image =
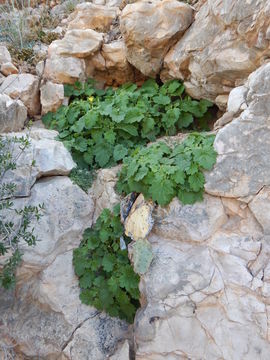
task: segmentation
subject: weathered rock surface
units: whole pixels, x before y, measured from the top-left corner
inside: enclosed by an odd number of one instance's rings
[[[0,69],[1,73],[6,76],[13,74],[18,74],[18,69],[10,62],[6,62],[2,64],[1,63]]]
[[[185,80],[186,87],[191,96],[199,98],[204,97],[214,101],[218,95],[227,94],[236,86],[241,85],[247,79],[248,75],[261,65],[269,56],[270,52],[269,43],[270,10],[268,1],[214,0],[201,1],[201,6],[192,25],[174,47],[170,49],[164,60],[164,70],[162,76],[164,80],[170,78],[177,78]]]
[[[0,133],[15,131],[19,131],[23,129],[25,122],[27,118],[27,110],[23,103],[19,100],[15,100],[11,99],[8,95],[0,94]]]
[[[64,86],[61,84],[55,84],[49,81],[40,87],[40,98],[42,109],[42,114],[46,114],[46,113],[51,111],[53,112],[57,110],[62,104],[64,99]]]
[[[12,133],[7,136],[28,137],[30,146],[21,151],[19,144],[14,144],[14,156],[18,156],[17,165],[16,169],[7,171],[4,178],[5,181],[10,181],[16,184],[16,196],[29,196],[30,194],[31,188],[37,179],[44,176],[61,175],[68,175],[72,168],[76,166],[70,154],[63,144],[64,143],[54,140],[58,133],[56,131],[43,129],[37,129],[33,128],[31,131],[22,133]]]
[[[186,4],[173,0],[167,0],[163,1],[140,1],[126,6],[121,14],[120,27],[124,38],[127,51],[127,60],[145,75],[154,77],[161,69],[164,57],[171,46],[181,37],[184,32],[192,22],[192,8]]]
[[[270,152],[270,144],[269,140],[270,130],[270,108],[268,99],[270,98],[270,87],[269,83],[270,75],[270,62],[250,75],[249,79],[245,87],[238,90],[233,90],[241,93],[238,104],[232,105],[230,100],[229,107],[235,110],[240,109],[243,103],[246,109],[241,112],[240,116],[236,118],[230,123],[219,131],[215,140],[215,147],[219,155],[215,167],[206,177],[207,181],[205,187],[207,192],[216,195],[230,197],[244,197],[257,194],[265,185],[270,185],[270,168],[268,164],[268,159],[266,155]]]
[[[67,32],[62,40],[57,40],[52,43],[48,51],[57,55],[72,56],[79,58],[84,58],[93,54],[100,49],[102,42],[103,38],[103,34],[97,32],[89,29],[85,30],[75,29],[76,30],[71,30]]]
[[[27,108],[29,116],[37,115],[40,111],[39,88],[39,78],[31,74],[14,74],[7,76],[0,88],[0,93],[8,95],[13,99],[20,99]]]
[[[68,28],[69,30],[74,29],[90,29],[102,32],[108,31],[113,21],[116,17],[119,11],[117,7],[110,7],[102,5],[98,5],[91,3],[78,4],[75,11],[72,15],[72,21],[69,22]]]
[[[5,46],[1,45],[0,48],[0,65],[4,63],[10,62],[12,61],[11,56],[8,50]]]
[[[126,58],[125,45],[123,39],[119,39],[107,44],[103,44],[100,52],[97,52],[94,56],[90,57],[85,60],[86,68],[86,77],[94,78],[101,81],[105,81],[107,85],[119,85],[123,84],[127,82],[134,82],[136,77],[135,70],[129,63]]]
[[[121,167],[117,166],[109,169],[101,169],[97,172],[97,176],[90,190],[89,190],[95,200],[95,208],[93,217],[93,221],[95,222],[104,208],[112,209],[114,206],[120,202],[120,196],[116,193],[115,188],[116,183],[118,178],[117,179],[117,174]]]
[[[233,90],[229,97],[228,109],[237,116],[217,132],[215,144],[218,154],[217,162],[213,170],[206,174],[206,190],[213,195],[205,194],[203,203],[183,206],[176,198],[164,209],[159,207],[153,212],[154,226],[148,238],[152,246],[154,258],[147,273],[141,277],[140,288],[144,307],[136,315],[135,324],[136,360],[185,359],[268,359],[270,350],[269,323],[270,298],[269,271],[270,247],[269,243],[270,225],[269,209],[270,205],[269,175],[270,167],[268,157],[270,150],[268,145],[270,112],[269,101],[269,86],[270,64],[266,64],[250,75],[246,84]]]
[[[67,56],[60,56],[53,53],[49,53],[49,57],[46,61],[44,72],[44,78],[50,80],[55,83],[63,84],[65,83],[72,84],[78,80],[83,81],[85,78],[85,64],[84,60],[75,57]]]
[[[120,339],[125,338],[128,329],[126,323],[117,319],[112,319],[91,307],[81,304],[79,297],[79,288],[72,264],[72,250],[79,245],[84,228],[91,226],[94,207],[94,203],[92,197],[86,194],[68,178],[64,176],[43,178],[33,186],[30,198],[14,200],[15,206],[19,208],[22,204],[35,205],[43,203],[45,209],[42,218],[34,228],[39,240],[34,248],[24,247],[23,264],[18,273],[19,288],[20,290],[16,297],[12,294],[8,299],[6,292],[1,292],[0,299],[1,318],[0,331],[1,338],[10,338],[16,345],[16,352],[22,353],[24,356],[35,357],[39,356],[45,359],[52,359],[59,358],[84,360],[89,359],[103,360],[114,352]]]

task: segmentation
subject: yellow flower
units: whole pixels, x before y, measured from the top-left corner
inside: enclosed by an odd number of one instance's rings
[[[88,99],[91,104],[94,100],[94,97],[92,96],[91,95]]]

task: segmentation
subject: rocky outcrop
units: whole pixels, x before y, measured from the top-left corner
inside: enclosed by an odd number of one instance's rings
[[[0,331],[0,358],[2,349],[11,350],[23,358],[62,359],[70,359],[83,360],[88,359],[103,360],[112,356],[115,351],[123,356],[128,350],[128,345],[121,347],[119,343],[129,337],[129,327],[125,322],[116,318],[112,318],[94,308],[82,304],[79,298],[78,280],[74,273],[72,262],[72,252],[80,243],[84,229],[91,226],[96,209],[95,204],[99,201],[94,198],[95,192],[85,193],[66,176],[74,165],[68,152],[62,144],[53,139],[57,132],[41,129],[32,129],[30,135],[31,146],[22,156],[18,171],[24,172],[27,179],[27,163],[35,159],[36,177],[32,182],[28,192],[24,191],[22,198],[17,198],[13,201],[15,208],[20,209],[23,205],[34,206],[40,204],[44,205],[41,218],[35,225],[35,233],[38,239],[37,244],[33,247],[29,247],[23,244],[20,245],[24,253],[22,266],[18,270],[16,292],[0,291],[0,310],[1,314]],[[106,201],[103,190],[104,182],[98,175],[95,185],[96,192],[102,195],[107,208],[109,202],[110,192]],[[15,169],[12,180],[16,181]],[[23,135],[17,133],[18,138]]]
[[[61,84],[55,84],[49,81],[47,82],[41,86],[40,91],[40,98],[42,110],[42,114],[46,114],[46,113],[51,111],[53,112],[57,110],[62,104],[64,99],[64,86]]]
[[[52,53],[51,53],[46,61],[44,72],[44,78],[50,80],[55,83],[64,84],[66,83],[71,84],[79,80],[81,81],[85,79],[85,63],[83,59],[78,58],[74,57],[62,56]]]
[[[112,7],[88,3],[78,4],[74,13],[69,16],[68,23],[68,31],[62,40],[54,41],[50,46],[48,52],[49,55],[45,65],[44,78],[57,83],[73,83],[77,80],[83,81],[88,78],[94,78],[103,84],[116,86],[128,82],[141,81],[142,75],[128,62],[126,54],[125,45],[120,32],[118,22],[118,17],[120,13],[118,7]]]
[[[164,57],[169,49],[182,35],[184,31],[188,28],[192,21],[192,8],[186,4],[173,0],[167,0],[163,1],[141,1],[130,4],[125,7],[121,15],[120,27],[125,41],[127,58],[129,62],[133,65],[145,75],[155,77],[161,69]]]
[[[270,87],[269,83],[270,73],[270,64],[268,63],[257,70],[250,76],[247,83],[242,87],[234,89],[229,98],[229,103],[228,110],[241,111],[240,116],[236,118],[229,124],[219,131],[216,137],[215,146],[219,155],[217,162],[212,172],[207,175],[206,191],[214,195],[229,197],[245,197],[256,194],[265,186],[270,185],[269,179],[270,171],[266,155],[270,150],[269,136],[270,132],[270,109],[268,101],[270,97]]]
[[[201,6],[192,25],[174,47],[170,49],[164,60],[164,69],[162,73],[162,79],[176,78],[184,80],[187,90],[192,97],[199,98],[207,98],[214,101],[218,95],[227,94],[235,87],[241,85],[247,79],[248,75],[261,65],[270,55],[269,45],[270,9],[268,1],[208,0],[201,2]]]
[[[39,114],[40,110],[39,87],[39,78],[31,74],[14,74],[7,76],[0,88],[0,92],[9,96],[13,99],[17,99],[21,100],[26,107],[30,116]]]
[[[13,133],[6,135],[8,136],[27,137],[30,144],[22,151],[19,143],[14,145],[13,153],[18,159],[16,163],[16,169],[9,169],[2,180],[6,182],[13,182],[16,186],[16,196],[23,197],[30,195],[32,187],[36,181],[38,179],[44,176],[61,175],[68,175],[72,168],[76,166],[70,154],[63,144],[64,143],[54,140],[58,133],[56,131],[43,129],[32,129],[30,132],[26,131],[22,133]]]
[[[75,30],[71,30],[67,32],[62,40],[57,40],[53,42],[49,49],[49,53],[52,52],[57,55],[67,56],[71,56],[79,58],[84,58],[89,56],[93,54],[100,49],[102,42],[103,38],[102,34],[90,29],[84,30],[77,29]]]
[[[110,7],[102,5],[98,5],[91,3],[85,3],[77,5],[76,9],[71,16],[71,20],[72,19],[69,23],[68,28],[69,30],[74,29],[92,29],[101,32],[105,32],[109,30],[112,23],[118,14],[119,11],[117,7]]]
[[[184,206],[175,198],[167,208],[156,208],[153,213],[154,225],[148,239],[151,244],[154,257],[147,273],[141,276],[140,287],[143,305],[136,315],[135,324],[136,360],[185,359],[268,359],[270,349],[269,324],[270,299],[269,284],[269,242],[270,220],[268,212],[270,195],[269,172],[270,168],[267,155],[270,151],[268,144],[270,111],[269,104],[269,88],[270,64],[266,64],[250,75],[246,84],[230,93],[228,109],[232,113],[238,114],[224,127],[218,131],[215,142],[215,147],[218,153],[217,163],[211,172],[206,174],[206,193],[202,203]],[[145,218],[137,218],[138,226],[143,222]]]
[[[15,100],[11,99],[8,95],[0,94],[0,133],[15,131],[19,131],[23,129],[25,122],[27,118],[27,110],[23,103],[19,100]]]

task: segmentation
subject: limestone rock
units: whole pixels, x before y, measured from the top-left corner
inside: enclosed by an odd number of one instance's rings
[[[0,335],[1,341],[6,340],[6,344],[17,344],[13,351],[23,358],[66,359],[71,360],[75,358],[79,360],[91,359],[104,360],[114,353],[120,340],[126,339],[128,335],[128,326],[125,322],[118,319],[113,319],[91,307],[82,304],[79,298],[79,292],[78,281],[74,273],[72,262],[72,250],[79,245],[84,229],[92,225],[94,202],[91,196],[84,192],[68,178],[64,176],[47,177],[36,182],[33,187],[30,198],[14,199],[14,207],[19,208],[23,205],[36,205],[44,202],[44,212],[39,222],[35,224],[35,232],[39,240],[34,248],[21,245],[24,251],[23,262],[18,272],[18,285],[15,292],[0,291],[0,310],[1,314]]]
[[[109,169],[102,169],[98,170],[96,179],[93,184],[92,189],[91,187],[90,192],[95,200],[95,210],[93,220],[95,222],[104,208],[112,209],[114,206],[120,202],[120,196],[116,193],[115,188],[116,183],[118,178],[117,179],[117,174],[121,167],[117,166]]]
[[[159,207],[157,209],[153,214],[154,220],[156,225],[153,230],[158,236],[167,238],[170,237],[174,238],[176,237],[180,240],[188,242],[199,242],[207,240],[210,236],[214,234],[217,229],[225,223],[227,219],[223,205],[220,199],[205,194],[203,202],[199,202],[192,205],[182,205],[180,201],[176,198],[165,208]]]
[[[85,60],[86,66],[86,73],[87,77],[94,78],[104,82],[108,85],[120,85],[127,82],[135,82],[135,70],[129,63],[126,58],[125,45],[123,39],[119,39],[107,44],[103,44],[100,52],[98,52]]]
[[[46,61],[44,73],[44,78],[50,80],[55,83],[65,84],[63,83],[72,84],[78,80],[82,81],[85,77],[85,63],[83,59],[81,59],[69,56],[70,57],[56,55],[58,54],[51,53]]]
[[[11,62],[7,62],[2,64],[1,63],[0,69],[1,73],[6,76],[13,74],[18,74],[18,70]]]
[[[142,1],[127,5],[122,12],[120,22],[120,27],[125,41],[127,52],[127,60],[145,75],[154,77],[161,69],[164,57],[169,48],[181,37],[184,32],[192,22],[192,15],[193,11],[191,7],[184,3],[173,0],[167,0],[163,1]]]
[[[7,132],[15,131],[19,131],[23,129],[25,122],[27,118],[27,110],[23,103],[19,100],[15,100],[11,99],[8,95],[0,94],[0,133]]]
[[[63,56],[70,56],[80,58],[84,58],[95,53],[96,51],[100,49],[102,42],[103,38],[103,34],[97,32],[93,30],[88,29],[84,30],[76,29],[74,30],[69,30],[65,35],[63,39],[54,41],[49,48],[49,53],[53,53],[57,55]]]
[[[268,187],[263,187],[262,189],[254,198],[249,204],[249,207],[259,223],[262,227],[266,235],[270,235],[270,218],[269,214],[270,214],[268,210],[270,209],[270,188]]]
[[[69,22],[68,30],[76,29],[80,29],[84,30],[86,29],[90,29],[102,32],[108,31],[113,21],[116,17],[118,13],[118,7],[110,7],[102,5],[98,5],[88,2],[77,5],[75,12],[72,14],[73,20]]]
[[[0,73],[0,86],[2,84],[5,79],[5,76]]]
[[[186,358],[220,359],[255,358],[259,350],[261,359],[266,359],[270,348],[269,339],[264,336],[267,332],[268,300],[260,295],[263,283],[259,275],[253,277],[248,269],[249,263],[257,259],[265,240],[260,228],[256,239],[253,225],[256,221],[247,206],[242,215],[232,214],[215,225],[212,231],[205,232],[205,222],[204,217],[208,211],[207,204],[218,199],[209,196],[201,206],[203,217],[197,215],[197,204],[183,206],[182,214],[175,210],[175,205],[166,209],[160,222],[156,219],[154,227],[148,238],[152,245],[154,259],[148,272],[141,277],[140,289],[145,304],[137,313],[135,323],[136,359],[167,359],[169,354],[171,359]],[[187,228],[194,226],[198,232],[197,239],[185,235],[178,222],[186,223]],[[164,225],[167,231],[160,231]],[[166,228],[169,219],[171,226]]]
[[[162,74],[162,79],[176,78],[184,80],[188,93],[194,98],[207,98],[214,101],[218,95],[228,94],[235,86],[242,85],[250,73],[260,66],[270,53],[267,35],[267,30],[270,24],[269,5],[266,1],[213,0],[201,1],[201,6],[192,25],[178,42],[170,50],[164,60],[164,70]]]
[[[130,359],[129,354],[129,345],[127,339],[118,349],[113,356],[110,357],[109,360],[128,360]]]
[[[106,75],[106,79],[107,83],[111,79],[112,84],[114,81],[118,84],[122,84],[130,81],[134,81],[134,71],[132,67],[127,60],[126,56],[124,40],[120,39],[107,44],[102,45],[101,53],[105,61]]]
[[[240,86],[235,88],[230,92],[228,100],[227,109],[228,112],[232,112],[236,114],[241,111],[246,109],[247,108],[246,99],[247,91],[248,89],[244,86]]]
[[[7,76],[0,88],[0,92],[10,96],[13,99],[20,99],[27,108],[29,115],[32,116],[38,114],[40,110],[39,89],[39,78],[31,74],[14,74]]]
[[[153,202],[149,201],[145,201],[144,197],[141,193],[134,203],[130,211],[128,216],[125,220],[125,234],[135,240],[141,239],[145,239],[150,232],[153,226],[152,212],[154,207]]]
[[[204,195],[204,202],[183,206],[176,198],[165,208],[158,208],[153,211],[154,226],[148,237],[155,257],[149,269],[141,278],[140,286],[142,307],[136,314],[135,325],[136,359],[143,360],[180,359],[184,358],[197,359],[267,359],[270,350],[269,329],[270,268],[269,263],[270,245],[270,220],[268,212],[270,199],[269,164],[267,155],[270,151],[269,143],[270,95],[270,63],[262,66],[250,75],[245,85],[235,89],[229,96],[227,114],[237,114],[230,122],[217,132],[215,146],[218,153],[217,163],[211,171],[205,173],[206,181],[205,188],[210,195]]]
[[[63,144],[64,143],[54,140],[58,133],[56,131],[43,129],[32,129],[28,135],[30,146],[21,151],[18,144],[15,144],[13,151],[13,156],[19,156],[18,159],[16,169],[7,171],[3,180],[13,182],[16,184],[16,196],[29,196],[31,188],[37,179],[43,176],[58,175],[68,175],[71,170],[75,165],[70,154]],[[24,132],[25,133],[15,133],[9,134],[9,136],[26,137],[28,133]]]
[[[8,63],[6,62],[10,63],[12,61],[11,56],[8,50],[5,46],[1,45],[0,46],[0,65],[4,64],[2,63]]]
[[[48,112],[53,111],[53,112],[57,110],[62,104],[64,99],[64,86],[61,84],[55,84],[49,81],[40,87],[40,98],[42,109],[42,114],[46,114]]]
[[[257,194],[263,186],[270,185],[270,168],[268,159],[266,155],[270,152],[270,106],[267,100],[270,95],[269,77],[270,79],[270,63],[264,65],[250,75],[248,82],[245,84],[244,93],[241,88],[241,94],[240,101],[235,105],[235,109],[239,108],[239,103],[244,105],[245,110],[237,117],[218,132],[215,141],[214,146],[218,153],[217,161],[212,171],[206,174],[206,181],[205,188],[207,192],[216,195],[230,197],[244,197]]]

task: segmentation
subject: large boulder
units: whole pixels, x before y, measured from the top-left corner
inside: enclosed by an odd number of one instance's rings
[[[38,115],[40,111],[39,86],[39,79],[37,76],[30,74],[12,74],[7,77],[3,82],[0,88],[0,92],[9,96],[13,99],[20,99],[26,107],[30,116]]]
[[[251,74],[245,86],[237,90],[233,90],[232,95],[234,99],[234,103],[229,99],[229,110],[240,110],[241,114],[230,123],[219,131],[215,140],[215,147],[218,153],[217,163],[214,168],[206,177],[207,182],[205,187],[207,192],[217,196],[234,197],[246,197],[257,194],[263,187],[270,184],[270,168],[267,154],[270,152],[270,105],[268,100],[270,97],[270,62]]]
[[[229,93],[234,87],[242,84],[247,79],[248,75],[261,65],[264,60],[270,55],[269,44],[270,9],[268,1],[216,0],[201,1],[201,6],[192,25],[176,45],[171,48],[164,60],[164,69],[162,73],[163,80],[175,78],[184,80],[188,93],[192,96],[198,98],[207,98],[214,101],[217,96]]]
[[[61,84],[55,84],[49,81],[47,82],[41,86],[40,91],[40,98],[42,109],[42,114],[46,114],[46,113],[51,111],[54,112],[62,105],[64,98],[64,86]]]
[[[123,39],[119,39],[111,42],[107,44],[103,44],[100,52],[97,53],[93,56],[85,60],[86,68],[86,73],[87,77],[94,78],[99,80],[104,81],[109,85],[119,85],[123,84],[127,82],[134,82],[136,77],[135,70],[129,63],[126,58],[125,45]]]
[[[270,98],[269,78],[270,74],[270,64],[265,64],[253,73],[244,85],[232,91],[229,97],[228,108],[233,120],[218,131],[214,145],[218,153],[217,162],[213,169],[205,174],[206,178],[205,190],[212,195],[204,194],[204,202],[183,206],[176,198],[165,208],[157,207],[152,214],[154,225],[148,239],[152,246],[153,260],[147,272],[141,276],[140,286],[142,302],[142,308],[136,313],[135,326],[136,360],[179,359],[185,358],[196,359],[268,359],[270,348],[269,330],[270,292],[270,219],[268,211],[270,207],[270,164],[267,157],[270,152],[269,140]],[[137,218],[138,226],[144,219]]]
[[[182,35],[184,31],[188,28],[192,21],[193,17],[193,9],[188,5],[175,0],[155,1],[145,1],[147,0],[133,3],[126,6],[121,14],[120,27],[125,41],[128,61],[145,75],[153,77],[158,74],[162,66],[164,57],[169,49]]]
[[[39,179],[32,188],[30,198],[14,199],[14,207],[19,209],[23,205],[35,206],[43,203],[44,209],[41,219],[34,226],[38,241],[35,247],[21,246],[24,252],[22,265],[17,274],[18,281],[16,293],[0,291],[0,307],[1,317],[0,330],[1,346],[9,345],[21,358],[64,359],[74,359],[83,360],[87,359],[104,360],[114,353],[118,346],[118,342],[128,337],[128,326],[125,322],[118,319],[113,319],[91,307],[82,304],[79,298],[79,291],[78,281],[74,273],[72,262],[72,250],[78,246],[85,228],[91,226],[94,209],[94,199],[83,191],[66,176],[57,176]]]
[[[16,131],[19,131],[23,129],[25,122],[27,118],[27,110],[23,103],[19,100],[15,100],[11,99],[8,95],[0,94],[0,133]]]
[[[44,74],[44,78],[49,80],[55,83],[64,84],[62,83],[72,84],[78,80],[83,81],[85,78],[85,64],[84,60],[79,58],[68,56],[61,56],[54,53],[50,52],[45,64]]]
[[[9,138],[15,136],[18,138],[22,137],[28,139],[29,145],[23,151],[21,148],[20,143],[14,143],[12,150],[13,156],[17,158],[16,169],[11,169],[6,172],[3,181],[15,183],[16,187],[16,196],[26,197],[30,195],[31,189],[36,180],[44,176],[61,175],[68,175],[72,168],[76,166],[72,159],[71,155],[65,147],[62,142],[55,140],[55,138],[58,134],[56,131],[43,129],[34,128],[29,131],[8,134]]]
[[[71,56],[79,58],[84,58],[93,54],[100,49],[103,39],[103,34],[97,32],[89,29],[85,30],[75,29],[77,30],[71,30],[66,33],[63,39],[54,41],[49,48],[49,54],[53,53],[57,55],[64,56]]]
[[[108,31],[113,21],[118,14],[118,7],[110,7],[102,5],[96,5],[92,3],[88,2],[77,5],[75,12],[72,15],[72,21],[69,22],[68,27],[69,30],[76,29],[81,29],[83,30],[88,29],[92,29],[97,31],[104,32]]]

